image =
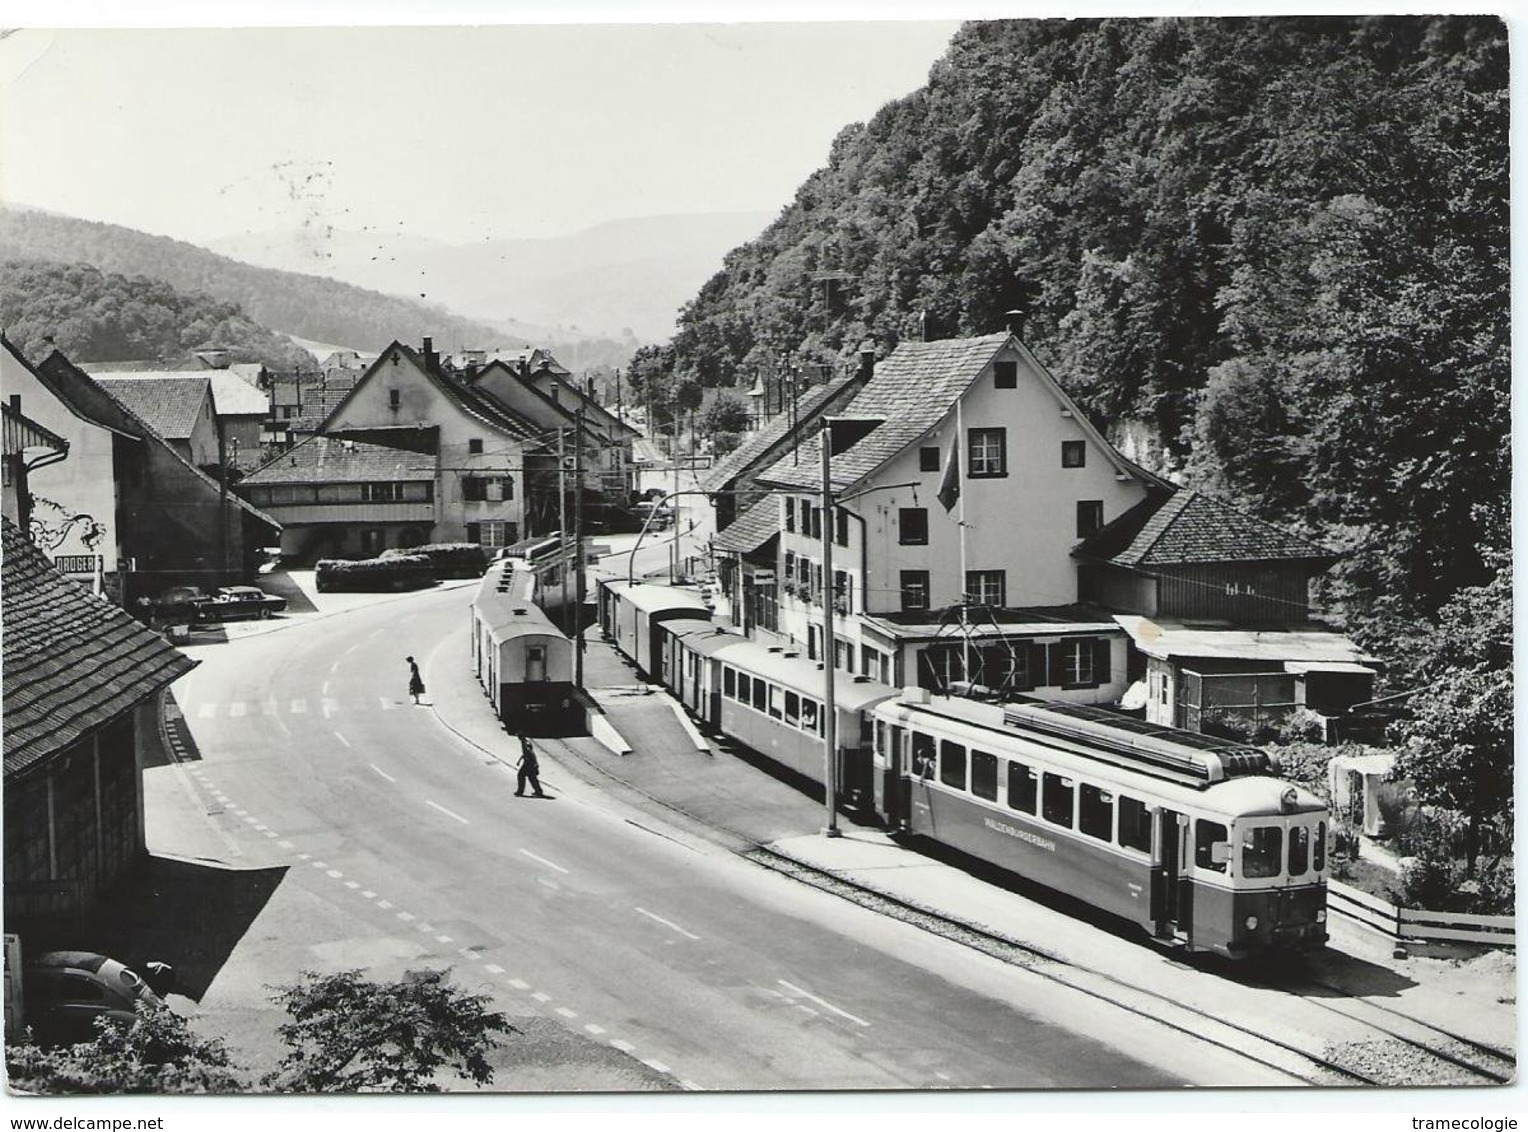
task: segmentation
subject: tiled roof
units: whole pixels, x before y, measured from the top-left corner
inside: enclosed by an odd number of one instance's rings
[[[819,410],[847,385],[857,379],[851,376],[811,388],[800,396],[793,413],[784,411],[764,422],[760,428],[743,434],[741,445],[707,472],[704,478],[704,486],[709,490],[720,490],[767,454],[769,449],[786,438],[794,418],[798,434],[810,433]]]
[[[319,435],[314,435],[240,480],[240,486],[250,485],[417,481],[434,481],[436,456],[406,449]]]
[[[214,371],[208,375],[211,382],[215,413],[220,416],[268,416],[270,411],[268,395],[237,374],[221,371]]]
[[[1336,557],[1331,551],[1199,491],[1180,491],[1154,510],[1140,504],[1084,541],[1074,552],[1080,556],[1104,559],[1126,567],[1270,560],[1327,560]]]
[[[538,439],[542,432],[529,421],[495,399],[430,367],[418,352],[395,340],[365,372],[358,383],[366,381],[395,349],[449,399],[465,412],[490,426],[522,440]],[[338,405],[329,414],[325,424],[340,409]]]
[[[780,531],[779,503],[776,496],[770,495],[751,507],[721,532],[714,536],[713,547],[719,552],[751,553]]]
[[[210,387],[209,373],[205,370],[194,373],[115,373],[95,377],[97,383],[165,438],[183,441],[190,437]]]
[[[4,622],[3,671],[4,775],[8,779],[56,753],[92,731],[108,723],[195,666],[192,661],[123,611],[78,583],[60,575],[9,519],[3,520],[3,558],[0,562],[0,604]]]
[[[849,415],[883,421],[848,450],[833,457],[831,465],[834,488],[841,489],[858,482],[936,426],[1010,338],[1007,332],[978,337],[927,342],[904,342],[877,366],[875,374],[844,411]],[[820,436],[812,435],[800,447],[799,460],[782,459],[769,468],[760,479],[796,488],[820,486]]]

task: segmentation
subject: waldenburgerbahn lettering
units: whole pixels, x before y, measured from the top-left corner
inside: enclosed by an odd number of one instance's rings
[[[1032,833],[998,821],[989,816],[984,818],[984,823],[986,827],[1026,842],[1050,852],[1054,852],[1056,848],[1055,842]]]

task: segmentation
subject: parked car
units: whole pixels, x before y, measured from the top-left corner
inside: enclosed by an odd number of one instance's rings
[[[643,502],[631,508],[631,514],[640,522],[647,522],[647,530],[661,530],[666,529],[672,525],[674,520],[674,514],[671,508],[661,502]]]
[[[201,619],[201,609],[213,600],[195,586],[175,586],[167,589],[156,598],[149,602],[150,615],[157,621],[174,624],[188,624]]]
[[[266,619],[274,613],[285,612],[287,602],[284,597],[268,594],[255,586],[241,586],[220,587],[211,599],[200,607],[202,619],[220,621],[248,618]]]
[[[157,1009],[165,1003],[146,980],[120,962],[97,953],[78,951],[58,951],[43,954],[22,966],[22,1018],[40,1044],[66,1044],[92,1040],[95,1036],[95,1019],[103,1016],[131,1020],[135,1015],[138,1002]],[[161,964],[152,964],[156,978],[168,981],[169,969]]]

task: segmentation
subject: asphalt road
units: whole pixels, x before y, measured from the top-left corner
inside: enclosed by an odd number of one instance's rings
[[[434,712],[409,702],[405,654],[415,655],[427,675],[462,671],[458,648],[471,590],[438,591],[194,650],[202,665],[175,688],[200,756],[192,779],[223,842],[246,865],[288,866],[282,880],[202,999],[209,1018],[242,1016],[250,1030],[279,1023],[263,988],[309,970],[363,965],[390,975],[406,967],[453,965],[460,982],[494,995],[536,1041],[558,1045],[557,1062],[517,1076],[512,1048],[496,1088],[693,1088],[744,1090],[1165,1087],[1179,1080],[1088,1035],[1107,1030],[1098,1006],[1045,988],[1010,966],[755,867],[717,846],[675,831],[542,761],[550,800],[513,797],[513,771],[444,728]]]

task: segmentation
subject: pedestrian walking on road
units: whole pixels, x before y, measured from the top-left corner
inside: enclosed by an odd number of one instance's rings
[[[425,693],[426,689],[417,665],[413,657],[409,655],[406,659],[410,669],[410,676],[408,688],[409,693],[413,698],[414,703],[418,705],[420,701],[420,696]]]
[[[535,797],[542,798],[546,797],[541,788],[539,781],[539,762],[534,748],[529,738],[523,732],[519,737],[522,753],[517,763],[518,772],[516,796],[524,796],[527,781],[532,786]]]

